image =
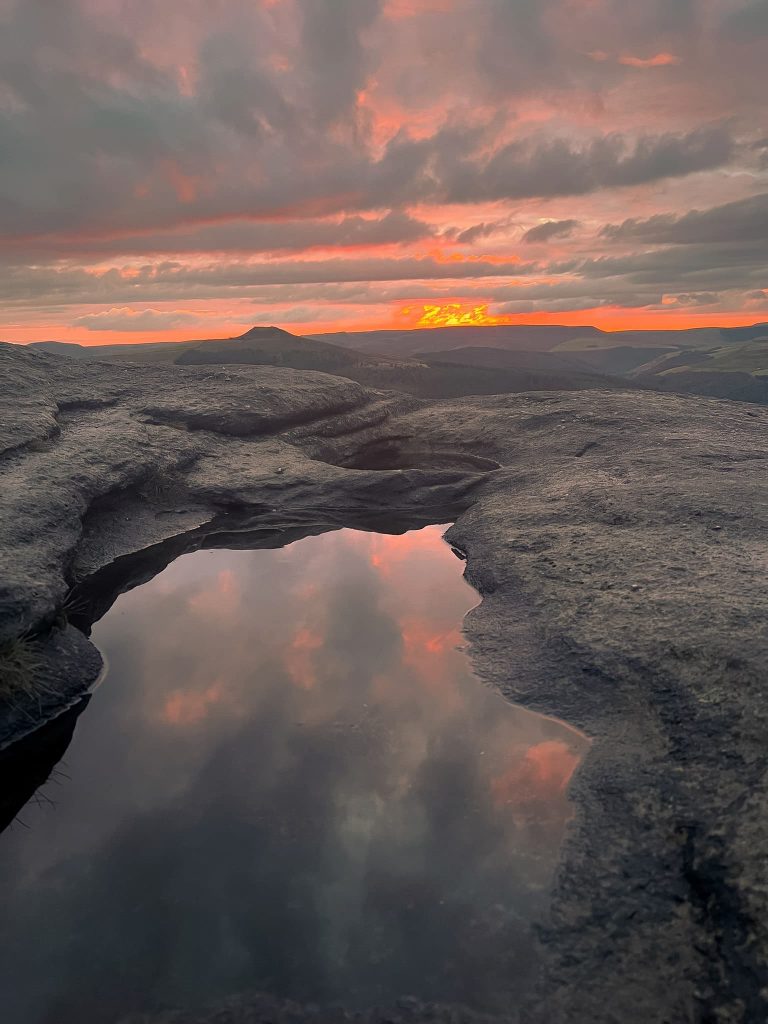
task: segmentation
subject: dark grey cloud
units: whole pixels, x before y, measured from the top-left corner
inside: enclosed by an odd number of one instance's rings
[[[616,241],[637,240],[659,244],[731,243],[761,241],[768,242],[768,193],[763,193],[748,198],[714,207],[707,210],[692,210],[682,215],[670,214],[657,215],[644,220],[628,219],[618,225],[608,225],[602,229],[601,236]]]
[[[190,58],[195,81],[186,90],[172,65],[160,69],[131,33],[130,20],[111,19],[83,2],[64,0],[60,4],[6,3],[0,39],[0,97],[0,146],[5,156],[0,177],[0,223],[7,232],[38,233],[117,226],[162,226],[200,217],[272,213],[290,203],[331,199],[331,211],[345,208],[339,197],[353,190],[367,158],[354,139],[329,135],[330,120],[347,115],[366,72],[359,35],[377,13],[378,2],[294,4],[299,38],[287,41],[262,5],[233,2],[218,20],[208,10],[208,26]]]
[[[371,63],[371,56],[362,42],[362,33],[371,27],[381,11],[382,0],[297,0],[301,19],[301,41],[300,58],[308,74],[308,83],[313,101],[313,110],[323,123],[329,123],[350,112],[358,91],[365,84]]]
[[[718,301],[719,297],[718,293],[712,292],[695,292],[691,293],[682,293],[675,296],[676,303],[679,305],[692,306],[704,306],[711,305]]]
[[[731,134],[725,126],[702,126],[685,133],[665,133],[661,135],[645,135],[632,139],[617,133],[596,138],[583,145],[571,143],[564,139],[544,140],[535,143],[515,141],[496,153],[482,170],[479,181],[471,185],[469,176],[463,181],[449,184],[448,197],[454,201],[486,198],[490,199],[580,195],[603,189],[633,186],[667,178],[679,177],[725,165],[733,158],[735,147]]]
[[[569,236],[575,228],[579,226],[580,221],[573,219],[567,219],[558,221],[548,221],[538,225],[526,231],[521,240],[526,243],[541,243],[546,242],[554,238],[565,237]]]
[[[259,262],[255,264],[219,261],[200,266],[172,260],[133,269],[128,276],[113,268],[97,276],[77,267],[8,267],[0,279],[0,299],[8,308],[33,306],[52,309],[76,304],[91,303],[118,306],[228,297],[274,303],[299,301],[308,312],[314,302],[373,303],[441,295],[450,299],[459,287],[497,301],[580,299],[587,296],[600,306],[600,297],[610,297],[614,304],[639,305],[655,304],[667,293],[750,291],[764,287],[766,271],[766,247],[761,241],[715,245],[707,244],[655,248],[636,253],[564,260],[499,263],[480,259],[447,263],[431,257],[322,259]],[[537,282],[536,277],[548,278],[546,283]]]
[[[765,302],[763,291],[768,263],[764,242],[747,242],[719,245],[705,244],[653,249],[612,257],[606,256],[539,265],[543,280],[520,280],[510,285],[504,282],[490,283],[484,293],[488,300],[501,304],[494,309],[503,313],[540,312],[606,306],[643,307],[662,307],[663,300],[674,299],[676,306],[697,307],[724,304],[721,308],[741,308],[753,292],[756,300]]]
[[[765,245],[762,241],[713,245],[705,244],[647,250],[616,257],[606,256],[584,260],[578,265],[577,274],[587,279],[621,278],[628,286],[656,286],[668,291],[720,291],[732,288],[748,289],[760,285],[765,279],[767,265]]]
[[[558,79],[567,74],[566,67],[559,70],[557,58],[560,48],[547,23],[558,4],[552,0],[489,0],[483,4],[475,5],[475,12],[481,20],[481,34],[483,59],[478,68],[479,72],[491,85],[494,90],[516,93],[529,91],[549,73]]]
[[[724,27],[727,34],[738,39],[748,41],[760,36],[768,35],[768,0],[750,0],[752,1],[730,12],[724,19]]]
[[[249,297],[294,289],[291,309],[311,308],[311,291],[347,293],[372,281],[371,297],[411,293],[419,276],[440,296],[457,281],[474,294],[483,280],[490,295],[505,279],[550,273],[597,303],[597,280],[631,302],[655,301],[665,273],[668,287],[690,297],[759,287],[759,257],[749,244],[766,241],[765,197],[742,198],[762,185],[766,165],[764,97],[768,4],[723,0],[575,3],[571,0],[292,0],[264,4],[246,0],[56,0],[0,0],[0,252],[8,267],[0,286],[7,307],[140,304],[140,310],[177,298]],[[524,243],[569,236],[550,225],[615,220],[617,190],[628,200],[624,223],[607,225],[586,262],[584,234],[567,245],[579,256],[552,267],[427,260],[418,242],[429,239],[511,257],[518,245],[517,221],[529,227]],[[412,246],[409,261],[279,259],[312,248],[393,245]],[[137,257],[147,259],[134,278],[100,271],[124,258],[135,273]],[[652,246],[658,271],[644,265],[644,253],[615,255],[623,248]],[[689,211],[680,182],[693,174],[697,209]],[[688,257],[667,255],[663,246],[687,246]],[[461,215],[443,204],[483,205]],[[261,255],[274,262],[247,266],[247,257]]]
[[[259,304],[283,305],[292,322],[307,322],[313,318],[327,319],[321,307],[387,304],[400,301],[454,300],[458,290],[483,302],[503,303],[499,312],[533,312],[610,306],[659,306],[665,296],[687,296],[680,305],[707,305],[710,294],[738,309],[749,294],[764,288],[766,269],[765,244],[747,243],[740,245],[695,245],[656,249],[622,256],[504,265],[478,261],[446,264],[430,258],[393,260],[369,259],[294,261],[253,266],[225,263],[193,268],[177,261],[144,268],[137,277],[123,277],[115,270],[96,278],[80,269],[16,268],[0,279],[0,300],[9,308],[65,309],[69,304],[96,303],[109,307],[99,321],[91,317],[83,326],[108,324],[120,330],[135,323],[136,314],[145,315],[148,304],[173,303],[215,298],[251,298],[256,305],[256,315],[244,318],[258,320]],[[267,313],[266,320],[273,323],[275,313]],[[168,316],[180,313],[175,307]]]
[[[282,285],[316,285],[341,282],[392,282],[414,280],[468,280],[529,275],[541,268],[535,263],[470,261],[446,263],[431,257],[391,258],[371,258],[275,261],[255,264],[220,262],[199,266],[176,261],[147,265],[124,275],[118,269],[110,269],[97,276],[77,267],[8,267],[0,279],[0,300],[8,304],[29,304],[52,305],[89,302],[104,303],[171,300],[175,297],[202,298],[230,293],[234,296],[247,296],[263,286]]]
[[[208,26],[190,56],[193,80],[187,90],[172,66],[159,67],[128,22],[108,18],[82,0],[63,0],[57,5],[6,1],[0,44],[0,87],[8,101],[0,107],[0,146],[5,156],[0,178],[0,227],[5,233],[26,234],[164,227],[199,219],[246,216],[267,217],[295,209],[303,216],[422,202],[460,202],[583,194],[681,176],[726,165],[736,153],[731,133],[723,126],[701,126],[678,132],[609,134],[578,142],[568,137],[519,138],[494,153],[494,143],[509,115],[441,119],[430,136],[415,139],[403,131],[377,157],[353,111],[357,95],[386,56],[366,41],[382,20],[380,0],[295,0],[293,35],[262,6],[233,3],[221,19],[208,14]],[[517,66],[505,47],[546,64],[555,44],[548,19],[562,9],[552,0],[546,4],[489,2],[477,16],[483,47],[489,32],[502,48],[504,66]],[[463,7],[445,20],[460,33]],[[485,49],[467,60],[491,61]],[[451,80],[440,79],[440,91],[450,90]]]
[[[301,131],[303,126],[299,111],[280,89],[278,84],[253,51],[250,34],[219,30],[203,41],[199,54],[199,69],[198,102],[208,130],[223,127],[243,136],[253,144],[263,143],[272,132],[291,134]]]
[[[512,218],[508,217],[500,220],[488,222],[481,222],[463,230],[453,229],[448,232],[449,236],[457,242],[465,244],[470,244],[480,240],[485,239],[508,229],[513,223]]]
[[[391,210],[382,216],[368,217],[357,215],[327,219],[301,219],[285,221],[263,221],[233,220],[212,224],[199,224],[173,230],[86,236],[64,234],[32,240],[10,236],[0,239],[0,256],[18,262],[21,257],[30,261],[61,256],[96,259],[101,257],[226,252],[240,254],[286,253],[324,247],[341,249],[358,246],[376,246],[403,243],[435,237],[435,228],[401,210]]]
[[[159,311],[154,309],[134,310],[127,308],[113,308],[96,313],[89,313],[75,319],[74,325],[83,327],[90,331],[110,331],[115,330],[141,332],[181,327],[201,322],[199,317],[182,310]]]

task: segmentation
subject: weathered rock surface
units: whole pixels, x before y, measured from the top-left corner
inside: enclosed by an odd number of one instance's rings
[[[198,1012],[172,1011],[164,1013],[132,1015],[120,1021],[120,1024],[506,1024],[506,1020],[482,1013],[476,1013],[464,1007],[425,1004],[411,998],[405,998],[392,1007],[371,1009],[364,1011],[352,1011],[340,1006],[332,1007],[300,1004],[287,1000],[281,1000],[259,993],[230,998],[223,1004],[202,1009]]]
[[[42,666],[45,701],[17,699],[0,709],[0,745],[77,699],[98,671],[98,658],[80,631],[124,589],[150,577],[181,552],[203,546],[270,546],[340,525],[413,524],[459,517],[448,538],[468,556],[467,576],[484,598],[465,624],[477,671],[510,698],[573,723],[595,739],[573,786],[576,815],[565,849],[544,943],[549,970],[535,1006],[510,1008],[510,1017],[538,1024],[631,1024],[635,1022],[761,1022],[768,1019],[768,711],[764,700],[768,659],[766,580],[768,410],[722,401],[638,392],[568,392],[424,402],[321,374],[264,367],[159,367],[83,363],[0,345],[0,646],[24,635]]]

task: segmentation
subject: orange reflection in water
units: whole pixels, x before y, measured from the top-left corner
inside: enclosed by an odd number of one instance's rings
[[[212,727],[212,719],[233,723],[252,714],[265,697],[264,686],[283,685],[300,695],[295,715],[313,729],[351,721],[356,730],[373,716],[401,734],[396,789],[405,792],[424,767],[427,752],[437,737],[468,725],[477,732],[479,774],[491,808],[518,824],[532,817],[567,819],[567,787],[586,742],[563,726],[510,707],[473,677],[467,656],[462,651],[461,619],[477,600],[477,594],[461,580],[461,567],[442,538],[445,527],[431,527],[398,536],[343,530],[308,539],[272,552],[204,552],[178,560],[140,594],[145,610],[152,589],[166,607],[155,617],[168,620],[170,608],[179,608],[180,628],[195,648],[182,680],[170,666],[178,657],[179,634],[173,627],[151,638],[152,679],[175,679],[165,694],[155,682],[147,694],[147,715],[166,727],[198,734]],[[138,592],[120,599],[129,603],[140,598]]]
[[[522,756],[517,751],[506,771],[490,780],[494,803],[498,807],[510,807],[523,809],[528,805],[558,798],[564,794],[580,758],[573,747],[560,740],[546,740],[528,748]]]
[[[0,875],[18,896],[6,918],[26,962],[56,964],[58,970],[29,972],[27,1000],[45,1002],[44,1015],[26,1011],[13,1021],[59,1020],[61,1005],[81,1008],[72,1020],[108,1019],[81,994],[110,993],[117,1021],[132,1016],[136,991],[167,1007],[194,991],[202,1004],[279,979],[280,993],[301,1000],[345,1002],[353,992],[359,1008],[392,1004],[403,995],[486,1010],[502,1021],[533,977],[537,953],[529,925],[540,918],[570,812],[565,789],[587,741],[561,724],[510,704],[476,678],[458,646],[462,617],[477,600],[436,526],[396,537],[342,530],[304,539],[277,551],[200,551],[178,559],[153,581],[121,596],[92,634],[109,661],[109,672],[79,722],[54,816],[34,806]]]
[[[213,617],[219,619],[227,620],[240,613],[240,594],[236,576],[234,570],[229,569],[218,572],[204,589],[195,590],[188,598],[189,609],[194,615],[207,619]]]
[[[285,663],[288,673],[298,686],[306,690],[312,689],[317,682],[317,676],[312,663],[313,652],[317,651],[323,648],[325,642],[322,634],[303,626],[297,630],[285,654]]]
[[[208,687],[201,691],[177,689],[168,694],[164,701],[161,713],[161,717],[167,724],[175,726],[193,726],[198,724],[206,718],[211,707],[219,703],[225,695],[225,684],[223,680],[217,680]]]

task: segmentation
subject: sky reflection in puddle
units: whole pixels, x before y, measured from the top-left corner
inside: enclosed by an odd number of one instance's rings
[[[396,537],[345,530],[313,537],[276,551],[207,551],[181,557],[151,583],[121,597],[93,633],[109,660],[109,673],[79,722],[58,783],[44,788],[56,806],[30,804],[0,840],[0,974],[9,1024],[113,1024],[138,1011],[216,1003],[232,992],[263,991],[291,999],[359,1007],[387,1004],[404,995],[498,1012],[518,1001],[535,965],[529,924],[541,914],[569,810],[564,790],[587,742],[564,726],[508,705],[475,678],[459,646],[461,618],[477,599],[436,526]]]

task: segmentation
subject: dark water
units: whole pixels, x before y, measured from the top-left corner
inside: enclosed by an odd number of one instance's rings
[[[536,964],[529,926],[541,913],[569,811],[564,791],[585,742],[564,726],[508,705],[475,678],[459,646],[461,617],[477,600],[436,526],[396,537],[345,530],[300,541],[282,550],[201,552],[181,557],[151,583],[121,597],[93,632],[110,665],[106,678],[77,723],[74,739],[57,771],[0,838],[0,1018],[8,1024],[117,1024],[135,1013],[215,1004],[233,993],[258,992],[321,1004],[339,1002],[352,1008],[391,1004],[404,995],[501,1013],[518,1002]]]

